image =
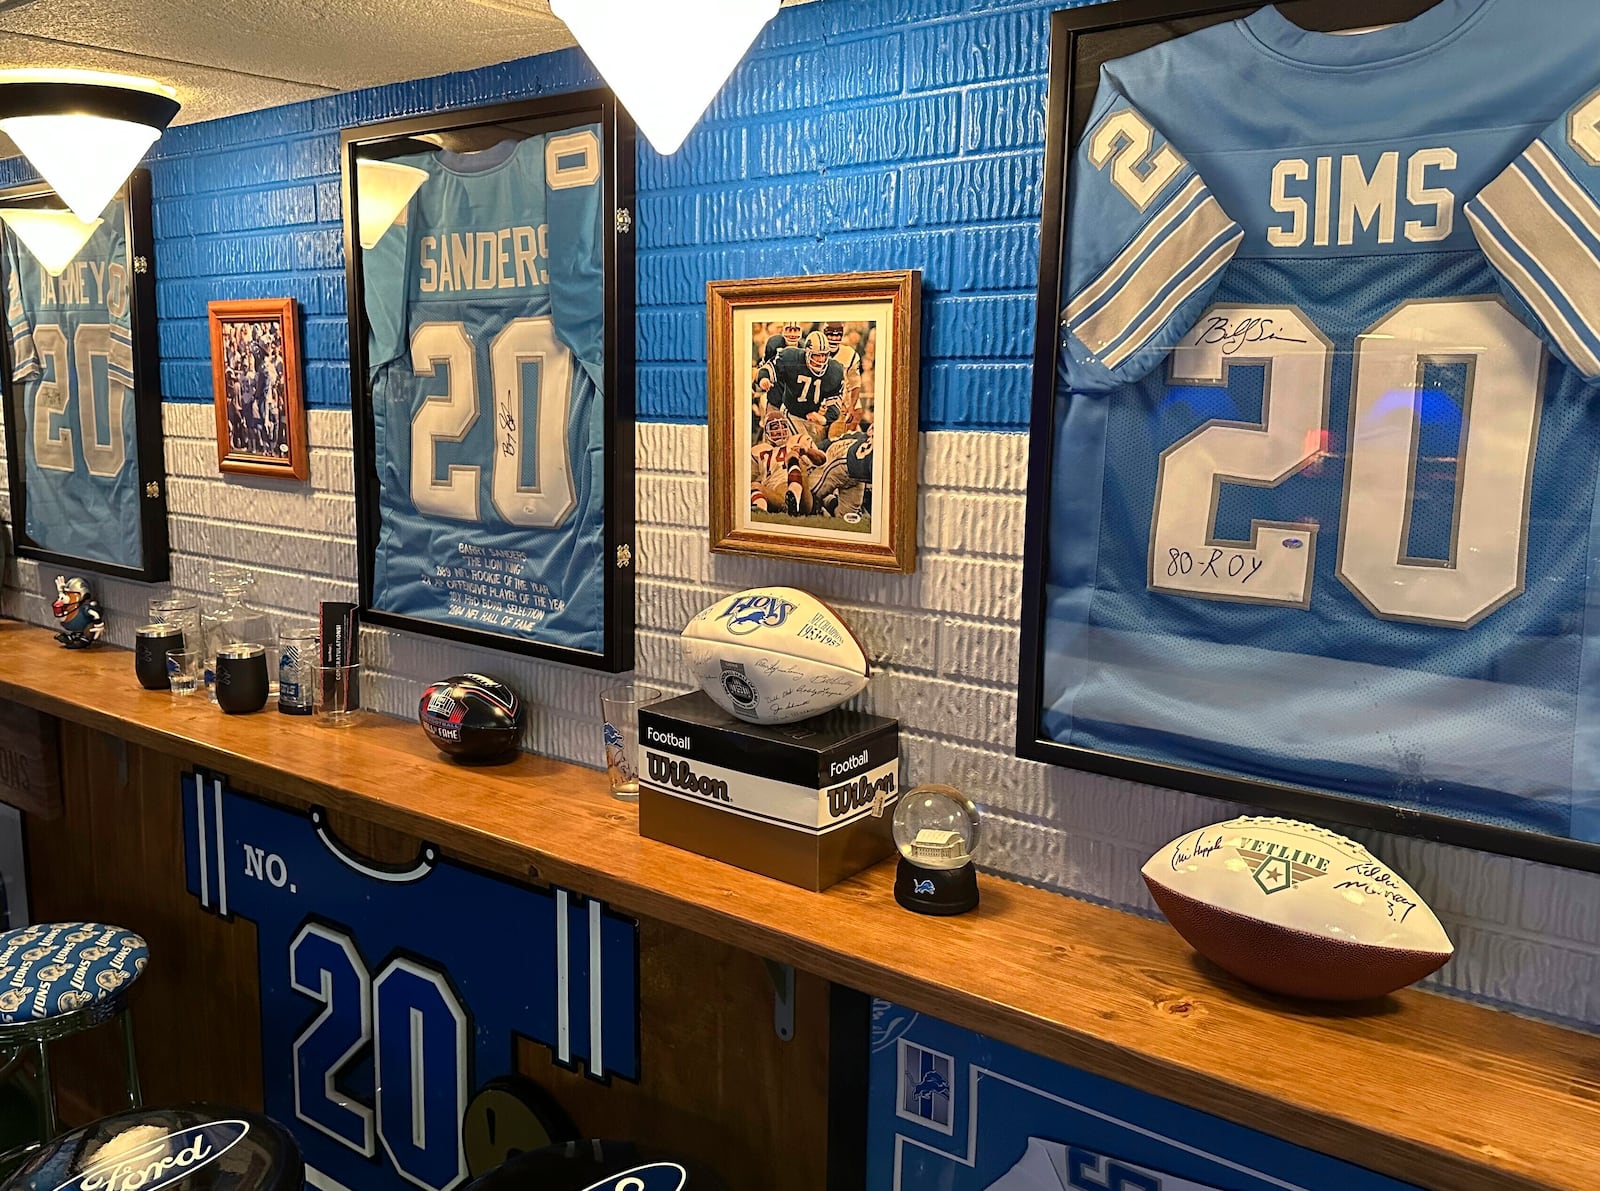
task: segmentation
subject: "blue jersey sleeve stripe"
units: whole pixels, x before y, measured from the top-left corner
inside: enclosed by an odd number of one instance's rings
[[[1551,297],[1551,293],[1535,279],[1530,255],[1517,249],[1517,243],[1485,200],[1486,191],[1466,207],[1466,214],[1484,254],[1514,292],[1523,300],[1539,319],[1565,355],[1588,378],[1600,377],[1600,358],[1580,337],[1567,316]]]
[[[1120,367],[1130,356],[1146,348],[1192,296],[1214,278],[1234,256],[1243,237],[1243,230],[1231,223],[1190,259],[1165,296],[1121,342],[1103,355],[1102,362],[1111,370]]]
[[[1568,355],[1589,377],[1597,374],[1589,362],[1600,358],[1600,338],[1594,333],[1600,324],[1600,262],[1586,246],[1583,239],[1520,169],[1512,167],[1491,182],[1467,208],[1475,230],[1489,236],[1504,257],[1525,256],[1519,271],[1523,280],[1512,282],[1524,299],[1537,310],[1529,290],[1539,290],[1551,304],[1564,305],[1573,317],[1546,323],[1566,351],[1569,339],[1585,341],[1583,355]],[[1489,220],[1473,220],[1473,206]],[[1499,225],[1497,236],[1489,221]],[[1501,261],[1491,254],[1498,267]]]
[[[1175,281],[1182,278],[1215,244],[1219,237],[1239,230],[1213,197],[1208,194],[1140,263],[1135,272],[1097,312],[1072,324],[1073,332],[1091,353],[1100,354],[1125,338],[1151,304]]]
[[[1072,325],[1101,305],[1109,293],[1120,284],[1145,256],[1155,241],[1167,234],[1172,224],[1197,201],[1205,189],[1203,181],[1194,175],[1169,203],[1148,222],[1122,252],[1094,279],[1070,300],[1064,312],[1064,321]]]

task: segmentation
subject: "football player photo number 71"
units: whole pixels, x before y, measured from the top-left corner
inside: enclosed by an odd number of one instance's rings
[[[708,288],[711,547],[714,551],[772,556],[907,573],[915,568],[919,273],[900,272],[709,283]]]

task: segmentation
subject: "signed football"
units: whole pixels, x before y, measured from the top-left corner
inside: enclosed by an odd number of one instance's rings
[[[729,713],[750,723],[785,724],[829,711],[865,689],[870,672],[865,651],[847,624],[828,605],[808,593],[789,587],[750,589],[722,599],[696,615],[681,634],[684,656],[707,694]]]
[[[436,746],[451,757],[465,761],[490,761],[506,756],[516,749],[522,726],[522,706],[516,693],[500,681],[478,674],[464,674],[429,684],[419,700],[418,714],[421,725]]]
[[[1361,845],[1330,830],[1283,818],[1242,817],[1186,834],[1153,855],[1141,872],[1154,900],[1173,927],[1201,954],[1253,986],[1288,995],[1315,999],[1350,1000],[1377,997],[1410,985],[1442,967],[1454,950],[1436,916],[1408,884]]]

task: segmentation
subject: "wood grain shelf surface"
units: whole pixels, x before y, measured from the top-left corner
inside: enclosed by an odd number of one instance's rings
[[[1096,1073],[1437,1191],[1600,1188],[1600,1039],[1413,990],[1355,1009],[1304,1006],[1256,993],[1197,959],[1166,925],[998,879],[984,878],[981,910],[957,919],[918,918],[894,905],[888,863],[817,895],[637,837],[635,808],[608,798],[603,773],[533,756],[493,768],[461,768],[444,761],[414,725],[380,717],[345,731],[270,712],[225,717],[201,696],[183,701],[137,687],[130,653],[110,648],[65,652],[45,630],[0,621],[0,696],[192,760],[300,802],[322,804],[431,841],[458,857],[602,898],[620,909],[686,928]]]

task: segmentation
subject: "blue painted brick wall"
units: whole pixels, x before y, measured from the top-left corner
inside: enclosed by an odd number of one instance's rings
[[[1042,165],[1049,12],[1060,0],[823,0],[780,12],[677,155],[663,159],[639,139],[637,405],[640,419],[694,423],[705,418],[704,285],[714,279],[903,268],[924,270],[923,428],[1026,430]],[[371,89],[169,130],[152,155],[163,389],[168,401],[210,401],[206,303],[220,299],[293,295],[304,308],[307,396],[314,407],[348,407],[349,384],[337,135],[344,126],[573,89],[598,81],[582,54],[565,51],[481,70]]]

